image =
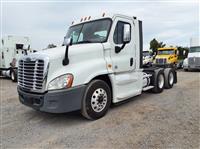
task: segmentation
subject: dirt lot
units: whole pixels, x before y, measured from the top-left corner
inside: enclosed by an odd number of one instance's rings
[[[200,72],[186,72],[178,71],[178,83],[172,88],[174,89],[166,90],[160,94],[145,93],[132,99],[128,102],[111,108],[106,116],[96,121],[90,121],[86,120],[77,112],[65,114],[51,114],[38,112],[19,103],[16,88],[17,84],[5,79],[0,79],[1,87],[0,89],[1,93],[1,142],[2,148],[89,148],[170,148],[200,148]]]

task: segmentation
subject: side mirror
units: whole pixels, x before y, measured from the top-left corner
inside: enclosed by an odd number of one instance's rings
[[[115,53],[119,53],[125,46],[126,44],[130,42],[131,38],[131,28],[130,24],[124,24],[123,28],[124,26],[123,30],[124,28],[123,33],[123,45],[121,47],[117,46],[115,48]]]
[[[123,42],[126,43],[130,42],[131,38],[131,28],[130,24],[124,24],[123,38]]]
[[[177,50],[175,54],[178,55],[180,54],[178,50]]]
[[[65,35],[63,45],[66,45],[64,46],[68,45],[72,45],[72,38],[70,37],[71,38],[66,38],[66,37]]]

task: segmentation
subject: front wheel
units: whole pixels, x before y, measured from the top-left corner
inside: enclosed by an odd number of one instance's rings
[[[110,88],[107,84],[107,83],[101,80],[93,80],[88,86],[86,90],[84,98],[82,102],[82,110],[81,108],[82,115],[88,119],[94,119],[92,120],[98,119],[104,116],[107,112],[110,106],[111,102],[111,92]]]
[[[17,82],[17,73],[16,69],[12,69],[11,67],[10,74],[11,79],[13,82]]]

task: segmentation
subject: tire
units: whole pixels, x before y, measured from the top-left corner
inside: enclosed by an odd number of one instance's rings
[[[17,74],[16,69],[11,69],[10,71],[10,75],[11,79],[13,82],[17,82]]]
[[[107,112],[111,104],[111,91],[109,86],[104,81],[100,80],[93,80],[87,87],[85,93],[82,103],[82,105],[81,112],[84,117],[91,120],[95,120],[100,118],[104,116]]]
[[[173,87],[175,78],[174,70],[170,68],[166,68],[164,72],[165,78],[165,85],[164,85],[166,89],[169,89]]]
[[[157,93],[161,93],[162,92],[164,88],[165,80],[164,74],[162,70],[160,70],[156,73],[155,73],[154,88],[153,87],[152,92]]]

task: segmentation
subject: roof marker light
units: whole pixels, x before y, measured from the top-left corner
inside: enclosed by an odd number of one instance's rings
[[[89,15],[88,20],[90,20],[91,16],[90,17]]]
[[[85,17],[84,20],[85,22],[87,19],[87,17]]]
[[[72,21],[72,26],[74,23],[74,21]]]
[[[83,20],[83,18],[81,18],[80,22],[84,21]]]
[[[105,15],[105,13],[103,13],[102,16],[103,18]]]

